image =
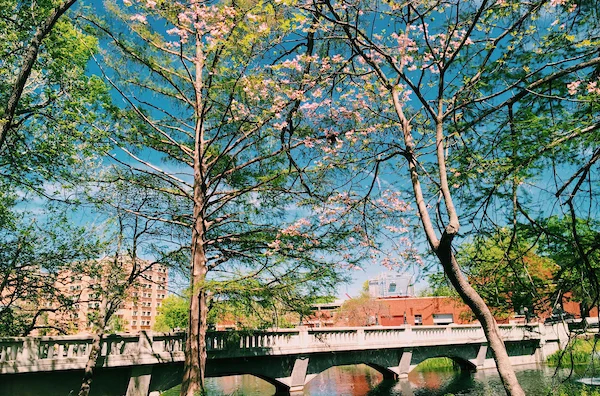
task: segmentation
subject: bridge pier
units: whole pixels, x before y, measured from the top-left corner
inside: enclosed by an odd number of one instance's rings
[[[404,379],[408,378],[408,374],[411,368],[411,363],[413,351],[412,348],[404,348],[401,353],[400,361],[398,367],[398,376],[400,379]]]
[[[303,394],[304,386],[306,382],[306,376],[308,368],[309,361],[309,357],[305,356],[300,356],[295,360],[292,372],[290,379],[289,395],[298,395]]]
[[[476,359],[476,369],[479,370],[484,368],[487,353],[488,347],[487,343],[485,343],[480,345],[478,353]]]
[[[151,376],[152,370],[152,366],[140,366],[138,367],[133,367],[131,370],[131,376],[128,385],[126,396],[148,396],[150,388]]]
[[[150,365],[144,365],[142,366],[133,366],[131,370],[131,374],[127,390],[126,396],[148,396],[150,388],[151,376],[153,367]],[[138,355],[148,354],[152,354],[153,334],[145,331],[141,331],[138,338],[137,351]]]

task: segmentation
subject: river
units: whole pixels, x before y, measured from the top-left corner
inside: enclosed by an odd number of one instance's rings
[[[365,365],[333,367],[314,378],[305,388],[304,396],[336,396],[340,395],[355,396],[420,396],[455,395],[484,396],[505,395],[499,378],[495,370],[485,370],[474,373],[456,371],[451,369],[444,370],[412,371],[406,381],[383,381],[380,373]],[[569,376],[569,370],[561,370],[556,376],[554,368],[538,365],[516,367],[518,379],[528,395],[557,395],[556,390],[562,380],[567,381],[562,386],[564,396],[574,394],[582,386],[574,380],[584,377],[591,377],[595,374],[584,368],[579,368]],[[275,388],[266,382],[253,376],[244,375],[207,379],[207,388],[209,395],[230,395],[261,396],[274,394]]]

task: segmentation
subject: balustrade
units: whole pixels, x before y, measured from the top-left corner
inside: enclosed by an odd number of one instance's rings
[[[343,350],[358,350],[366,348],[393,348],[426,346],[453,343],[457,344],[486,342],[483,331],[479,325],[449,326],[413,326],[315,329],[301,328],[280,330],[247,332],[235,331],[209,331],[206,336],[206,344],[209,357],[224,353],[228,357],[267,354],[287,354],[334,349]],[[92,336],[76,336],[0,338],[0,372],[21,372],[44,362],[50,367],[59,367],[62,361],[72,369],[84,365],[91,349]],[[104,336],[101,346],[101,357],[113,365],[129,365],[141,362],[163,361],[169,359],[182,360],[185,347],[185,334],[160,334],[152,335],[143,333],[139,335],[120,334]],[[527,339],[543,338],[545,332],[542,325],[538,327],[514,325],[500,325],[500,331],[504,339],[512,341]]]

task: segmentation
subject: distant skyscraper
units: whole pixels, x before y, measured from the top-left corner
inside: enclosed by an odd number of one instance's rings
[[[369,293],[372,297],[377,298],[400,297],[414,297],[414,288],[412,280],[412,277],[406,275],[389,273],[379,274],[377,278],[369,280]]]

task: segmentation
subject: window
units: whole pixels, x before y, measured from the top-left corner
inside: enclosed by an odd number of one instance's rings
[[[422,315],[418,314],[419,315],[415,315],[414,319],[415,325],[422,325]]]
[[[136,326],[137,322],[138,321],[133,320],[135,321],[132,321],[133,326]]]
[[[396,291],[396,287],[397,287],[396,283],[390,283],[389,286],[388,292],[391,293],[397,292]]]
[[[452,323],[453,323],[453,315],[451,314],[433,314],[433,320],[435,325],[448,325]]]

